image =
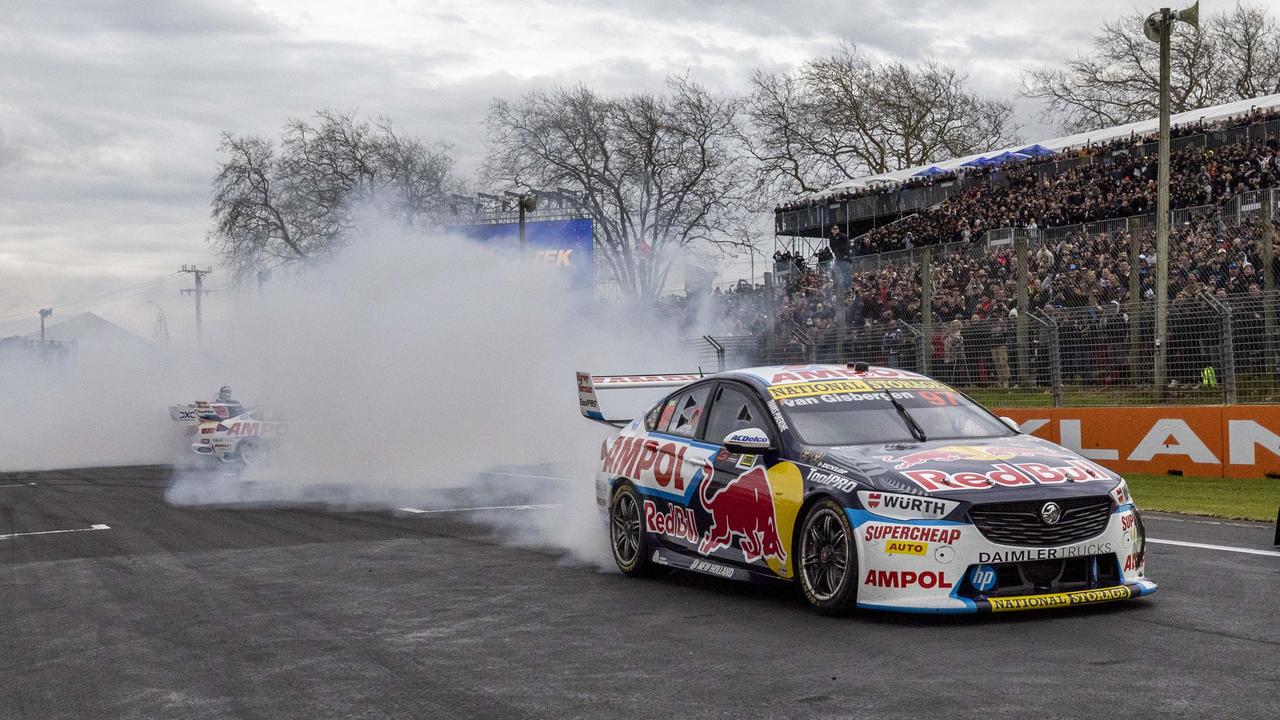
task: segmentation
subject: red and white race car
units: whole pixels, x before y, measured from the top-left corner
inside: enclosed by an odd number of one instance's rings
[[[261,410],[244,408],[239,402],[213,402],[197,401],[191,404],[175,405],[169,408],[171,418],[181,425],[191,427],[191,449],[198,455],[211,457],[223,462],[237,462],[247,466],[258,466],[275,453],[278,443],[289,431],[289,423],[263,419]]]

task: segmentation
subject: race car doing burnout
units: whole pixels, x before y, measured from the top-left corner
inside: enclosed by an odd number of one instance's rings
[[[288,433],[289,423],[266,420],[261,410],[244,408],[238,401],[216,402],[197,401],[191,404],[169,406],[171,420],[188,427],[191,440],[191,450],[198,455],[217,459],[224,463],[236,463],[251,467],[264,463],[275,453],[278,441]]]
[[[1153,593],[1158,586],[1145,578],[1144,526],[1123,478],[1072,451],[1026,434],[941,382],[914,373],[860,364],[759,367],[710,375],[578,376],[579,403],[584,416],[622,428],[602,443],[596,486],[598,504],[606,509],[613,555],[622,573],[639,576],[666,567],[749,581],[796,581],[813,608],[831,615],[858,608],[935,613],[995,612],[1064,607],[1127,599]],[[608,420],[601,410],[597,389],[677,387],[638,419]]]

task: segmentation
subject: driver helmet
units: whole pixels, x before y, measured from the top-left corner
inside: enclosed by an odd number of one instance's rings
[[[229,402],[232,398],[232,388],[228,385],[224,385],[219,389],[218,396],[218,402]]]

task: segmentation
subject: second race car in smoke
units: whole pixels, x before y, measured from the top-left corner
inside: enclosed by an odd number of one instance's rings
[[[613,556],[620,571],[633,576],[673,567],[732,579],[795,582],[815,609],[832,614],[859,608],[938,613],[994,612],[1076,606],[1153,594],[1157,586],[1145,577],[1145,536],[1141,518],[1122,477],[1065,448],[1025,434],[945,384],[916,373],[859,364],[758,367],[714,375],[578,376],[579,401],[584,416],[622,428],[602,444],[596,484],[598,503],[607,510]],[[602,412],[597,389],[677,387],[638,419],[611,420]]]
[[[289,431],[289,423],[269,420],[260,409],[246,409],[241,403],[233,399],[229,387],[223,386],[214,402],[198,401],[191,404],[175,405],[169,408],[171,418],[179,424],[190,428],[191,450],[198,455],[213,458],[225,463],[237,463],[248,466],[260,465],[275,453],[278,443]]]

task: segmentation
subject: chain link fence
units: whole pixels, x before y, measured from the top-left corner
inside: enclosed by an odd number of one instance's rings
[[[875,264],[852,268],[847,280],[821,267],[776,293],[774,332],[732,337],[703,337],[691,348],[717,369],[769,364],[866,362],[930,374],[992,406],[1280,403],[1280,343],[1277,324],[1280,265],[1274,256],[1274,206],[1280,192],[1245,192],[1218,206],[1180,211],[1171,218],[1167,300],[1157,307],[1156,228],[1141,219],[1085,227],[1065,235],[1016,235],[1007,243],[940,246],[882,257]],[[1166,321],[1163,374],[1159,365],[1156,325],[1161,315]]]

